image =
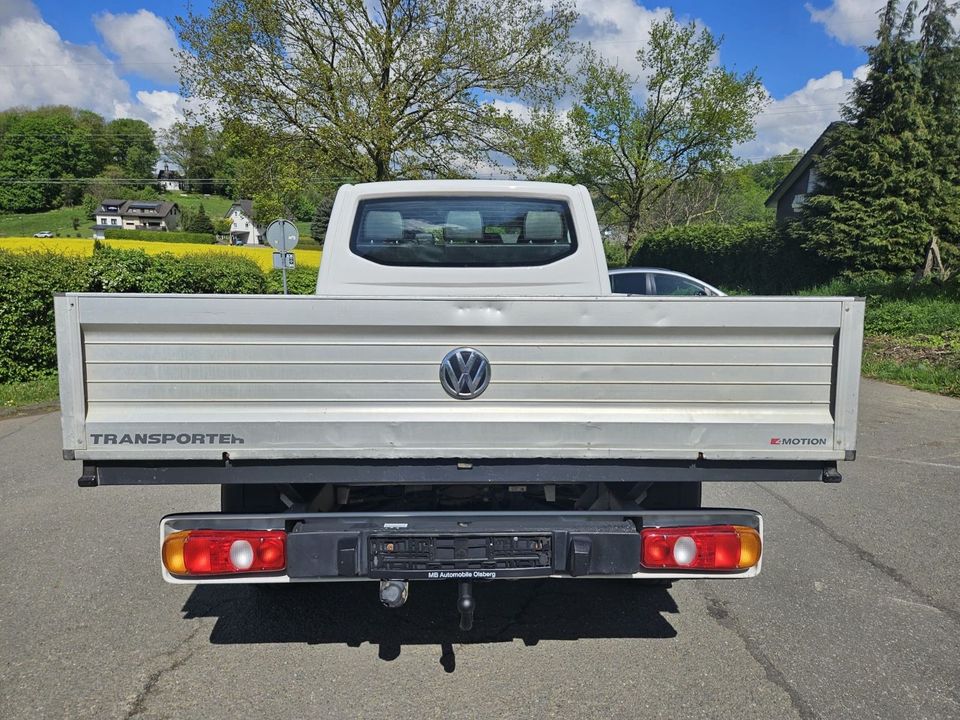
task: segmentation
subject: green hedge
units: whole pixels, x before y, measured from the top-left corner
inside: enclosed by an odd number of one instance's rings
[[[120,250],[96,244],[92,258],[73,257],[51,253],[15,253],[0,251],[0,383],[27,381],[49,375],[56,371],[56,351],[53,306],[53,294],[70,291],[256,294],[275,291],[267,276],[254,261],[246,257],[199,253],[177,256],[167,253],[151,256],[139,250]],[[307,269],[315,278],[316,270]]]
[[[36,379],[52,373],[56,367],[56,351],[54,327],[53,298],[55,293],[87,290],[90,284],[90,268],[88,259],[48,253],[21,253],[0,252],[0,383]]]
[[[129,230],[108,228],[104,231],[105,239],[124,239],[180,243],[211,244],[215,243],[215,237],[211,234],[173,231],[167,232],[163,231]]]
[[[311,295],[315,293],[317,288],[317,268],[308,266],[297,266],[294,270],[287,270],[287,280],[288,294],[295,295]],[[282,294],[282,270],[273,270],[268,273],[266,278],[267,286],[267,292],[273,294]]]
[[[629,259],[629,265],[660,267],[685,272],[713,285],[733,290],[762,294],[775,294],[789,292],[821,282],[830,276],[829,268],[814,255],[803,250],[773,223],[751,222],[738,225],[707,224],[673,227],[642,236],[638,241]]]

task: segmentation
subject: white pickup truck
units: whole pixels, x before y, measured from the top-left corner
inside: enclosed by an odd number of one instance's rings
[[[173,583],[280,583],[374,579],[387,607],[405,602],[411,580],[457,580],[462,628],[473,623],[473,581],[551,576],[654,579],[751,577],[761,568],[763,527],[759,512],[700,507],[702,481],[840,481],[836,462],[854,458],[864,303],[849,297],[636,297],[612,295],[597,221],[586,189],[558,184],[504,181],[416,181],[343,186],[336,197],[314,296],[219,296],[68,294],[55,298],[64,456],[83,463],[81,486],[210,483],[222,486],[222,511],[172,515],[160,521],[162,577]]]

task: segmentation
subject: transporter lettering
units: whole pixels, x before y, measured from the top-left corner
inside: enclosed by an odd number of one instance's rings
[[[100,433],[91,433],[90,437],[93,445],[164,445],[168,444],[189,445],[225,445],[244,444],[244,439],[231,433],[130,433],[122,434]]]

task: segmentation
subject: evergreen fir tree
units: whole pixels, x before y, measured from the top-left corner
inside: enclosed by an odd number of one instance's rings
[[[928,0],[923,12],[920,41],[921,84],[931,139],[931,168],[922,198],[924,209],[932,226],[923,260],[917,270],[917,279],[936,271],[944,280],[946,275],[945,263],[957,260],[960,255],[957,246],[960,241],[960,38],[950,22],[957,13],[960,3],[943,0]]]
[[[312,238],[322,245],[324,242],[334,199],[334,195],[326,195],[321,198],[316,207],[310,227],[310,234]]]
[[[198,207],[197,211],[186,216],[183,221],[184,229],[189,232],[214,234],[213,222],[206,214],[202,202]]]
[[[911,0],[901,13],[898,0],[889,0],[881,15],[876,44],[868,49],[869,69],[866,79],[857,82],[843,113],[847,124],[838,128],[818,166],[819,188],[802,209],[797,233],[806,245],[847,271],[881,270],[897,273],[916,267],[928,243],[932,228],[922,196],[927,190],[929,169],[932,163],[930,130],[922,96],[919,67],[919,44],[910,39],[916,20],[916,1]]]

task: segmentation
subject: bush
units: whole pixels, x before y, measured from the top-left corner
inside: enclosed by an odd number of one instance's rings
[[[121,250],[95,243],[93,256],[88,258],[48,253],[15,253],[0,251],[0,383],[31,380],[49,375],[56,371],[56,351],[53,306],[53,294],[67,291],[254,294],[267,292],[267,279],[256,263],[249,258],[221,253],[196,253],[178,257],[168,253],[151,256],[140,250]],[[315,274],[315,269],[305,268],[306,275]]]
[[[54,372],[56,365],[56,350],[54,324],[53,299],[55,293],[87,290],[89,285],[89,261],[85,258],[38,252],[26,253],[0,252],[0,383],[38,379]]]
[[[294,269],[287,271],[288,294],[295,295],[310,295],[316,292],[318,271],[316,267],[306,266],[298,266]],[[267,292],[273,294],[282,294],[282,272],[278,270],[272,270],[266,275]]]
[[[256,262],[246,257],[224,253],[194,253],[178,256],[168,253],[149,255],[141,250],[116,249],[96,244],[91,261],[91,290],[98,292],[123,292],[243,294],[255,294],[266,292],[266,279]]]
[[[751,222],[738,225],[706,224],[669,228],[641,237],[629,259],[629,265],[661,267],[688,273],[713,285],[740,291],[764,294],[786,293],[822,282],[829,276],[829,270],[822,261],[793,242],[780,227],[768,222]]]
[[[184,231],[192,233],[207,234],[213,234],[215,231],[214,225],[210,218],[206,215],[202,202],[194,213],[184,209],[182,216],[182,224]]]
[[[207,293],[216,294],[261,294],[267,292],[267,281],[265,275],[256,262],[248,257],[223,253],[210,254],[202,253],[193,253],[178,258],[167,254],[160,255],[173,265],[179,265],[179,269],[186,279],[184,289],[180,290],[165,289],[161,292]]]
[[[152,241],[186,243],[212,244],[216,241],[212,234],[204,233],[196,233],[173,231],[168,232],[164,231],[130,230],[107,228],[105,232],[105,239],[126,239]]]
[[[627,263],[627,258],[626,247],[622,244],[608,241],[604,241],[603,244],[607,265],[609,269],[620,268],[624,267]]]

